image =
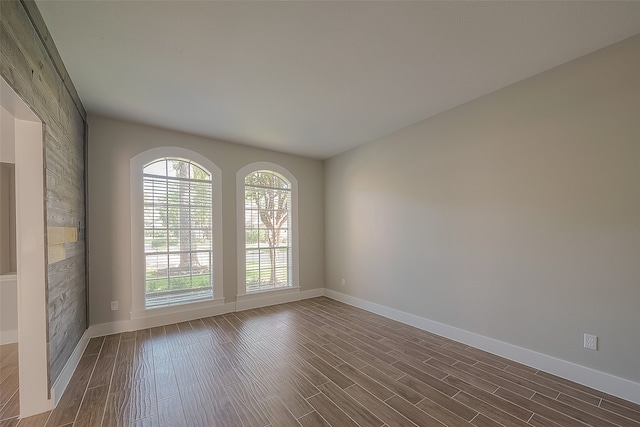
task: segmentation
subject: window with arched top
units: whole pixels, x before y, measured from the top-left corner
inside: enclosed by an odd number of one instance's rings
[[[144,214],[145,292],[145,308],[172,305],[213,298],[213,277],[212,273],[213,257],[212,225],[213,219],[212,186],[211,174],[199,165],[187,159],[169,158],[160,158],[146,165],[143,170]]]
[[[134,311],[164,308],[191,303],[200,303],[222,299],[221,254],[220,187],[220,171],[213,163],[196,153],[175,147],[164,147],[144,152],[132,159],[132,277]]]
[[[238,292],[240,296],[259,292],[298,288],[297,249],[297,182],[291,173],[279,165],[263,162],[247,166],[238,172],[238,191],[239,231],[239,247]]]

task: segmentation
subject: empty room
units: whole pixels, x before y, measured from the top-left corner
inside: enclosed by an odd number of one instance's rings
[[[640,427],[640,1],[116,1],[2,0],[0,14],[0,427],[193,427],[368,426]]]

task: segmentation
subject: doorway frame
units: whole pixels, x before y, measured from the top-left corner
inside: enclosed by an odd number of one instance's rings
[[[14,117],[15,129],[16,233],[17,267],[19,376],[20,418],[26,417],[48,411],[53,408],[49,375],[47,280],[46,214],[45,205],[44,123],[4,79],[0,77],[0,105]]]

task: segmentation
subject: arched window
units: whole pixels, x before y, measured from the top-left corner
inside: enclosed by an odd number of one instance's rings
[[[132,179],[132,247],[134,239],[139,245],[132,255],[133,263],[134,310],[145,310],[213,300],[222,298],[221,253],[221,228],[219,224],[219,203],[217,195],[220,186],[219,169],[212,163],[196,153],[174,147],[146,151],[132,160],[132,178],[138,177],[142,180]],[[142,194],[134,195],[133,186],[141,186]],[[138,218],[142,219],[141,230],[133,226]]]
[[[243,251],[239,255],[239,295],[282,289],[297,288],[297,181],[286,169],[271,163],[261,162],[247,166],[238,173],[239,224],[238,228],[242,230],[239,245]]]

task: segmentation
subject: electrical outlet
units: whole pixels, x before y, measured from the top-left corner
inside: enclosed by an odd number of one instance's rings
[[[594,335],[586,334],[584,334],[584,347],[589,349],[596,350],[598,349],[598,337]]]
[[[111,301],[111,311],[117,311],[119,310],[119,306],[118,301]]]
[[[346,286],[346,283],[345,278],[342,278],[341,285],[341,286],[345,287],[343,286]]]

